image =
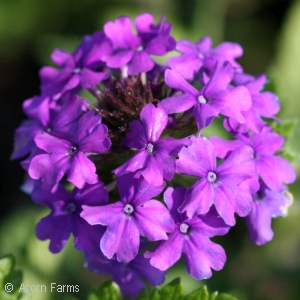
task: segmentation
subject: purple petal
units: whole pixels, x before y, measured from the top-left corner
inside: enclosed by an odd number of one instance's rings
[[[146,161],[145,160],[145,165],[141,172],[146,181],[150,183],[155,186],[161,186],[163,183],[163,166],[160,160],[158,162],[155,155],[148,155]]]
[[[185,200],[178,210],[181,213],[185,212],[190,219],[199,214],[203,214],[207,213],[214,202],[215,196],[215,190],[211,184],[205,178],[200,180],[199,180],[190,187],[187,191]]]
[[[230,152],[228,156],[223,162],[217,169],[217,173],[221,180],[229,180],[233,183],[238,184],[242,181],[256,175],[255,166],[253,156],[253,149],[248,146],[241,146]]]
[[[142,149],[135,154],[135,155],[122,165],[116,169],[112,171],[118,177],[130,172],[134,172],[141,169],[145,166],[148,155],[147,151],[144,149]]]
[[[69,53],[63,50],[59,49],[55,49],[51,54],[51,58],[53,62],[57,65],[61,67],[64,67],[65,65],[72,64],[73,62],[73,56]]]
[[[209,96],[213,95],[218,91],[222,90],[226,90],[234,75],[234,70],[230,63],[226,61],[223,65],[221,62],[218,62],[215,67],[215,69],[211,78],[207,85],[204,87],[202,91],[204,95],[209,97]]]
[[[129,17],[123,16],[118,18],[113,22],[107,22],[104,26],[104,31],[106,35],[113,43],[114,48],[121,48],[125,49],[130,48],[134,48],[138,47],[140,43],[139,38],[134,35],[132,29],[131,21]]]
[[[143,51],[135,51],[133,56],[129,63],[128,64],[128,74],[131,75],[136,75],[143,72],[147,72],[153,69],[154,65],[154,61],[152,60],[147,52]]]
[[[259,155],[263,154],[264,155],[271,155],[282,147],[284,143],[284,138],[277,133],[273,132],[272,131],[271,127],[265,126],[262,130],[258,135],[254,134],[250,135],[253,141],[253,146],[255,150],[256,153],[259,153]]]
[[[104,185],[101,181],[100,181],[95,184],[91,185],[89,184],[85,184],[85,186],[81,189],[74,188],[70,197],[70,198],[75,199],[78,204],[83,205],[81,204],[92,206],[100,205],[104,205],[108,203],[108,193]]]
[[[169,239],[165,241],[158,242],[157,246],[144,254],[145,258],[151,258],[150,261],[151,265],[163,271],[167,270],[167,269],[173,265],[180,259],[183,247],[184,241],[184,237],[180,234],[178,230],[176,230],[171,234],[169,235]]]
[[[130,264],[131,268],[136,271],[139,276],[149,282],[151,285],[156,286],[163,283],[165,279],[165,273],[152,266],[150,263],[150,260],[141,255],[138,255]]]
[[[163,130],[164,130],[168,123],[168,116],[163,108],[157,107],[157,108],[152,104],[146,104],[148,105],[144,106],[140,114],[140,117],[145,127],[147,133],[148,139],[148,141],[154,142],[158,140]]]
[[[128,63],[132,58],[135,52],[134,50],[129,50],[125,49],[127,50],[118,50],[114,52],[114,53],[107,57],[105,59],[106,62],[108,67],[113,68],[118,68],[122,67]]]
[[[218,137],[211,136],[209,139],[212,143],[214,147],[214,152],[217,157],[224,159],[228,153],[236,148],[245,145],[239,140],[224,140]]]
[[[154,20],[154,19],[152,15],[148,13],[145,13],[138,15],[135,19],[134,23],[136,28],[138,32],[149,32],[151,29],[152,24],[153,26]]]
[[[36,229],[36,234],[39,239],[42,240],[50,239],[49,250],[53,253],[57,253],[61,251],[65,245],[68,240],[71,233],[71,223],[68,217],[64,215],[58,216],[54,216],[51,214],[38,222]]]
[[[102,236],[105,230],[103,226],[97,225],[92,226],[85,221],[84,219],[79,216],[73,216],[73,227],[72,231],[74,235],[74,247],[80,251],[86,252],[90,252],[99,247],[99,243]]]
[[[81,140],[79,146],[79,150],[85,153],[104,153],[109,150],[111,146],[111,142],[109,138],[107,137],[108,131],[107,127],[106,126],[102,124],[98,124],[93,130],[90,134]]]
[[[214,155],[214,151],[213,144],[208,140],[203,137],[195,138],[193,135],[191,138],[192,144],[187,148],[183,148],[179,154],[179,158],[177,161],[177,167],[176,172],[183,174],[190,175],[198,177],[202,177],[206,176],[208,171],[213,171],[216,167],[216,159]]]
[[[164,200],[175,222],[175,223],[180,222],[182,221],[183,215],[178,212],[178,209],[181,205],[185,199],[186,194],[186,190],[185,188],[180,186],[175,189],[171,187],[168,187],[164,193]]]
[[[174,230],[175,226],[173,219],[171,217],[169,212],[163,204],[158,201],[154,200],[150,200],[143,204],[143,206],[136,208],[135,217],[137,227],[138,226],[140,234],[147,237],[148,239],[152,241],[164,239],[168,239],[166,232],[171,232]]]
[[[90,224],[93,225],[100,224],[104,226],[111,226],[115,223],[117,223],[119,219],[123,214],[124,205],[125,204],[120,201],[117,202],[112,204],[111,204],[100,206],[92,206],[82,205],[82,209],[83,209],[80,215],[83,218]]]
[[[65,154],[66,157],[71,146],[72,146],[70,142],[53,136],[45,132],[37,135],[34,140],[37,146],[48,153]]]
[[[130,261],[135,258],[138,253],[140,240],[139,236],[139,232],[135,223],[132,219],[125,217],[125,213],[123,218],[122,215],[117,222],[111,226],[108,227],[106,231],[101,240],[100,245],[101,249],[105,255],[110,259],[115,253],[118,261],[121,262],[126,263]]]
[[[197,103],[196,99],[193,95],[187,94],[180,94],[182,95],[178,95],[170,97],[164,98],[160,103],[159,101],[158,107],[163,107],[165,110],[167,114],[177,113],[186,111],[192,107]]]
[[[168,65],[174,70],[180,74],[183,78],[187,79],[191,79],[194,77],[195,73],[199,71],[199,70],[202,65],[202,61],[197,54],[191,53],[192,54],[187,54],[169,58],[168,61]]]
[[[184,93],[186,93],[196,97],[198,95],[198,91],[183,78],[179,73],[174,70],[167,69],[165,73],[165,81],[167,85],[173,88],[181,91]]]
[[[86,68],[83,68],[81,72],[81,76],[80,81],[82,86],[87,89],[92,88],[99,84],[102,81],[106,79],[107,79],[108,75],[106,73],[102,72],[96,72]]]
[[[225,263],[226,259],[226,255],[224,249],[219,245],[212,242],[207,238],[203,236],[200,240],[199,237],[195,235],[196,236],[191,236],[190,240],[185,243],[183,250],[185,263],[189,274],[194,278],[198,280],[206,279],[212,276],[211,268],[215,270],[221,270]]]
[[[296,178],[296,172],[288,161],[280,157],[268,155],[262,155],[256,162],[258,173],[266,184],[270,189],[279,192],[285,189],[283,183],[290,184],[294,182]]]
[[[126,133],[126,138],[125,143],[128,148],[135,148],[140,149],[145,147],[147,143],[148,140],[146,131],[144,127],[140,121],[136,120],[135,120],[129,123],[130,130]]]
[[[83,187],[85,183],[94,184],[98,182],[98,177],[96,173],[96,168],[94,163],[86,157],[83,153],[79,152],[77,154],[73,156],[69,171],[68,172],[68,181],[69,181],[74,184],[77,188],[83,188]]]
[[[197,103],[199,104],[195,105],[193,111],[195,119],[197,123],[198,129],[200,130],[204,127],[205,127],[209,126],[213,119],[213,118],[218,116],[219,114],[219,110],[216,110],[215,107],[214,107],[209,104],[203,104]]]

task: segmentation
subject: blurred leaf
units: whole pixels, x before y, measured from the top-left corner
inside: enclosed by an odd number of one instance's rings
[[[0,258],[0,287],[3,288],[4,279],[11,273],[15,265],[15,260],[12,254],[8,254]]]
[[[152,300],[159,300],[161,299],[160,295],[160,291],[156,288],[152,291],[150,298]]]
[[[177,278],[175,279],[166,285],[161,289],[161,299],[168,300],[180,300],[183,294],[183,288],[180,282],[180,278]]]
[[[147,291],[145,288],[143,291],[139,293],[139,295],[134,299],[137,300],[146,300],[150,299],[148,297]]]
[[[0,299],[3,300],[21,300],[19,299],[25,300],[30,298],[31,293],[25,293],[19,292],[20,287],[22,283],[22,274],[21,270],[14,270],[15,266],[15,258],[11,253],[0,258]]]
[[[204,286],[190,293],[183,298],[183,300],[209,300],[209,296],[208,291],[206,286]]]
[[[121,298],[120,291],[116,284],[111,281],[107,281],[103,283],[97,291],[92,291],[88,297],[88,300],[120,300]]]
[[[215,292],[211,294],[209,298],[209,300],[215,300],[217,298],[218,294],[218,292]]]
[[[237,300],[236,298],[230,295],[226,294],[218,294],[215,299],[214,297],[213,300]]]
[[[290,139],[292,136],[294,132],[296,126],[298,122],[298,119],[291,119],[289,120],[284,120],[281,122],[273,122],[272,127],[274,131],[278,133],[286,139],[286,141]]]

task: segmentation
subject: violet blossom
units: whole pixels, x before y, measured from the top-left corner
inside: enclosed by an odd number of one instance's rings
[[[225,128],[229,131],[246,132],[250,129],[254,132],[258,134],[267,123],[261,117],[271,118],[275,118],[274,116],[279,112],[280,108],[279,102],[277,96],[273,93],[266,91],[261,91],[267,80],[264,74],[256,77],[245,74],[236,74],[234,80],[238,85],[238,86],[242,85],[246,87],[249,91],[251,95],[252,99],[252,105],[250,109],[246,111],[241,112],[245,119],[245,123],[243,125],[233,118],[229,118],[225,119],[224,124]]]
[[[40,75],[42,83],[41,89],[43,93],[52,96],[55,100],[61,97],[67,91],[77,92],[83,88],[92,88],[108,77],[108,74],[104,71],[105,64],[103,59],[112,52],[112,47],[110,42],[102,32],[97,32],[90,36],[85,36],[80,44],[72,54],[60,49],[56,49],[51,55],[52,61],[62,69],[56,69],[50,66],[44,67],[40,70]]]
[[[170,187],[164,192],[164,199],[171,213],[176,225],[175,229],[172,233],[168,234],[168,240],[158,242],[154,248],[145,253],[145,257],[150,258],[150,263],[155,267],[161,270],[166,270],[179,260],[182,254],[183,254],[188,273],[193,277],[198,280],[210,278],[212,274],[211,269],[218,270],[222,269],[226,260],[226,255],[224,249],[219,245],[210,241],[210,238],[217,235],[224,235],[229,231],[230,226],[226,225],[213,207],[208,213],[200,216],[195,216],[189,219],[185,213],[179,213],[178,209],[182,204],[186,196],[186,188],[180,187],[174,189]]]
[[[256,170],[256,176],[260,176],[264,182],[271,190],[280,192],[285,189],[284,183],[289,184],[294,182],[296,178],[296,172],[288,161],[279,156],[275,155],[278,150],[284,145],[284,138],[277,133],[272,131],[272,127],[265,126],[259,134],[253,133],[235,134],[236,140],[232,141],[226,141],[216,137],[211,137],[210,139],[213,143],[216,151],[216,155],[222,158],[226,157],[227,153],[232,150],[243,145],[251,146],[254,152],[253,154]]]
[[[43,187],[46,189],[52,189],[62,178],[66,174],[68,175],[67,180],[74,184],[77,188],[82,188],[85,183],[93,184],[99,181],[96,172],[96,168],[93,162],[86,156],[95,153],[103,153],[109,150],[111,142],[107,135],[108,131],[106,126],[101,123],[101,116],[89,111],[82,116],[77,122],[73,124],[71,131],[72,135],[68,135],[65,139],[55,137],[45,132],[36,136],[34,140],[37,146],[41,149],[45,151],[45,154],[41,154],[34,156],[30,163],[28,173],[32,179],[43,179]]]
[[[118,262],[118,261],[114,255],[111,259],[107,259],[103,254],[100,249],[97,249],[92,252],[85,254],[85,265],[91,272],[95,272],[99,274],[112,274],[112,280],[116,282],[120,288],[123,296],[128,296],[134,299],[145,287],[145,283],[141,280],[143,279],[150,283],[151,285],[156,286],[163,283],[165,279],[165,272],[161,271],[150,264],[150,259],[145,258],[142,254],[138,254],[134,259],[127,263]]]
[[[159,107],[164,107],[168,114],[178,113],[186,111],[192,108],[199,130],[207,126],[212,122],[213,118],[217,117],[221,114],[235,119],[240,123],[244,123],[245,120],[241,112],[250,109],[251,105],[251,97],[248,90],[244,86],[234,87],[229,87],[229,84],[233,78],[234,74],[234,70],[229,62],[221,63],[218,62],[215,66],[213,74],[206,85],[199,91],[185,80],[179,73],[174,70],[166,70],[165,75],[165,83],[172,88],[183,92],[179,95],[175,95],[164,99],[159,103]]]
[[[271,225],[272,218],[275,218],[284,215],[288,205],[290,205],[290,200],[288,196],[283,192],[278,192],[270,190],[264,183],[265,182],[260,181],[260,188],[258,192],[253,195],[253,202],[251,211],[245,219],[249,232],[249,237],[252,242],[258,245],[262,245],[271,240],[272,240],[274,233],[272,230]]]
[[[168,117],[163,108],[157,108],[152,104],[147,104],[141,111],[140,116],[142,123],[137,120],[130,122],[130,131],[126,134],[125,144],[129,148],[139,149],[135,155],[122,165],[113,171],[118,176],[139,170],[146,180],[151,184],[159,186],[163,184],[163,179],[171,180],[175,172],[176,166],[176,160],[173,156],[179,152],[183,146],[192,144],[188,138],[180,139],[171,138],[171,137],[159,139],[161,134],[168,124]]]
[[[233,226],[235,223],[234,212],[241,216],[246,216],[250,211],[252,203],[252,197],[247,188],[241,185],[244,180],[249,179],[255,175],[255,169],[253,159],[253,151],[250,146],[238,147],[230,153],[218,167],[213,145],[208,139],[200,136],[199,138],[191,137],[193,144],[187,148],[183,148],[179,154],[176,172],[180,174],[184,174],[194,176],[199,178],[187,191],[185,200],[179,208],[179,212],[186,212],[188,217],[192,218],[196,215],[208,213],[210,207],[214,204],[217,211],[226,224]]]
[[[152,15],[147,12],[136,17],[135,22],[135,26],[137,31],[137,35],[133,34],[130,17],[125,16],[119,17],[113,22],[107,22],[104,26],[104,31],[106,35],[112,42],[114,49],[113,53],[105,58],[108,67],[115,68],[127,67],[129,75],[136,75],[142,72],[146,72],[152,70],[155,65],[155,63],[151,57],[151,55],[163,55],[175,48],[176,41],[170,36],[171,26],[169,23],[165,22],[165,18],[161,18],[157,25],[154,25],[154,20]]]
[[[63,248],[68,240],[71,233],[74,235],[74,244],[75,248],[81,251],[88,252],[92,251],[97,247],[98,241],[101,237],[105,229],[101,226],[90,226],[83,218],[79,217],[82,210],[82,205],[85,204],[92,207],[100,204],[104,205],[108,203],[108,194],[102,182],[99,182],[93,185],[85,185],[83,189],[74,188],[72,192],[68,193],[63,186],[59,184],[54,188],[52,192],[42,189],[41,185],[36,185],[32,193],[32,198],[34,202],[48,206],[51,210],[50,214],[39,221],[36,228],[36,234],[39,239],[42,240],[50,239],[49,248],[51,252],[56,253],[60,252]]]
[[[118,186],[121,200],[112,204],[96,207],[92,207],[84,205],[81,215],[90,225],[99,224],[107,227],[106,231],[103,236],[100,242],[100,247],[104,255],[110,259],[116,254],[116,257],[119,262],[128,262],[135,258],[139,250],[140,242],[140,236],[144,236],[152,241],[167,239],[167,232],[172,232],[174,228],[174,222],[165,206],[157,200],[151,200],[152,197],[157,195],[164,189],[165,184],[158,186],[154,186],[150,184],[137,174],[128,174],[117,178]]]
[[[215,48],[216,49],[211,49],[212,44],[212,40],[209,36],[205,36],[196,43],[190,41],[186,39],[177,42],[176,46],[176,50],[181,51],[181,55],[172,57],[168,59],[168,65],[173,69],[179,73],[186,79],[193,79],[196,74],[200,69],[203,65],[210,68],[212,72],[216,62],[222,62],[229,61],[234,68],[239,72],[243,71],[242,70],[241,66],[234,60],[239,57],[243,55],[243,50],[241,46],[235,43],[227,42],[222,43]]]
[[[57,137],[62,137],[68,135],[70,128],[75,120],[79,118],[82,112],[82,107],[85,103],[85,99],[78,98],[76,95],[68,95],[62,100],[60,105],[58,101],[52,102],[51,98],[42,96],[38,97],[34,97],[25,101],[23,104],[24,113],[30,118],[22,122],[21,126],[15,131],[15,149],[10,159],[15,159],[20,158],[28,154],[33,152],[36,147],[34,139],[37,135],[46,132]],[[67,110],[67,115],[65,112]]]

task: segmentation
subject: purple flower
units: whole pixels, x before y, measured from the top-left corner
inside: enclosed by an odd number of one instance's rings
[[[36,179],[43,178],[43,185],[45,189],[52,189],[54,185],[60,181],[65,174],[69,174],[67,180],[71,182],[78,188],[82,188],[85,183],[93,184],[99,181],[96,172],[96,168],[93,162],[87,158],[87,155],[106,152],[111,147],[111,142],[107,136],[108,131],[106,126],[101,123],[101,115],[94,115],[94,112],[90,111],[82,116],[78,121],[74,123],[66,139],[58,138],[46,133],[40,134],[35,137],[35,142],[38,147],[47,153],[35,156],[31,161],[28,172],[31,178]]]
[[[151,258],[150,263],[155,267],[161,270],[166,270],[179,260],[183,253],[188,272],[191,276],[198,280],[210,278],[212,274],[211,269],[218,270],[222,269],[226,260],[226,255],[224,250],[221,246],[210,241],[210,238],[217,235],[223,235],[227,233],[230,228],[218,215],[215,209],[211,209],[207,214],[198,217],[188,218],[185,213],[178,213],[178,209],[183,202],[186,196],[186,190],[182,186],[175,189],[169,187],[164,194],[164,198],[167,205],[176,224],[175,230],[168,235],[169,239],[165,241],[161,241],[152,249],[144,254],[146,258]]]
[[[194,115],[199,129],[206,127],[212,122],[213,118],[219,116],[219,114],[234,118],[240,123],[244,123],[245,120],[241,112],[250,109],[251,105],[251,97],[248,90],[244,86],[235,87],[235,88],[228,86],[234,75],[234,69],[228,61],[223,64],[219,63],[216,64],[214,72],[207,84],[199,91],[188,83],[181,75],[174,70],[166,70],[165,75],[165,81],[167,85],[182,92],[182,94],[165,98],[157,105],[165,108],[168,114],[183,112],[193,108]]]
[[[105,59],[108,67],[117,68],[128,66],[128,75],[137,75],[138,73],[150,71],[154,67],[155,63],[150,55],[163,55],[175,48],[176,41],[170,35],[171,25],[163,20],[165,18],[161,18],[157,25],[153,25],[154,21],[153,16],[148,13],[144,13],[136,17],[135,22],[135,26],[137,31],[137,35],[133,34],[130,18],[125,16],[119,17],[113,22],[107,22],[104,26],[104,31],[107,37],[112,41],[114,49],[113,53]]]
[[[141,280],[143,279],[150,283],[151,285],[156,286],[163,283],[165,279],[165,272],[163,272],[154,267],[150,264],[149,259],[145,258],[142,254],[137,255],[133,260],[127,263],[122,263],[118,262],[114,255],[111,259],[107,259],[102,253],[100,249],[94,251],[85,255],[85,265],[90,271],[95,272],[99,274],[112,274],[112,280],[116,282],[119,286],[122,292],[122,296],[128,296],[134,299],[145,287],[145,283]]]
[[[182,53],[180,56],[171,57],[168,61],[168,65],[173,69],[182,75],[185,79],[193,79],[195,74],[199,71],[202,66],[210,67],[211,71],[213,71],[216,62],[224,63],[225,61],[229,61],[234,68],[238,71],[242,71],[241,67],[236,61],[235,63],[235,58],[242,56],[243,50],[241,46],[235,43],[227,42],[222,43],[214,49],[211,49],[212,43],[211,38],[206,36],[201,39],[196,44],[186,39],[177,42],[176,46],[176,50]]]
[[[110,259],[116,254],[118,261],[126,263],[135,258],[138,252],[140,243],[140,235],[145,237],[152,241],[154,241],[168,238],[166,232],[171,232],[174,228],[174,222],[165,206],[157,200],[148,200],[158,194],[164,189],[165,185],[159,186],[154,186],[145,181],[142,176],[135,178],[131,173],[118,178],[117,180],[121,201],[112,204],[96,207],[83,206],[83,211],[81,215],[90,225],[100,224],[108,227],[100,242],[100,247],[104,255]]]
[[[176,169],[176,158],[171,156],[179,153],[179,152],[183,146],[192,144],[188,138],[181,139],[169,138],[158,139],[168,123],[168,117],[163,108],[157,108],[152,104],[147,104],[141,111],[140,116],[142,123],[140,121],[136,120],[130,123],[130,131],[126,136],[125,144],[130,148],[140,149],[135,155],[122,165],[113,171],[117,176],[121,176],[124,174],[141,170],[141,173],[149,183],[159,186],[163,184],[163,177],[171,181]]]
[[[249,215],[245,219],[249,232],[249,237],[252,242],[258,245],[262,245],[271,240],[272,240],[274,234],[271,227],[271,222],[272,218],[281,216],[284,214],[287,207],[290,203],[290,200],[287,195],[283,192],[278,192],[270,190],[262,181],[261,186],[258,192],[253,195],[253,202],[251,211]]]
[[[284,138],[272,131],[272,127],[265,126],[259,134],[254,133],[236,134],[236,140],[232,141],[225,141],[219,138],[215,137],[210,138],[214,145],[217,156],[223,158],[227,155],[228,151],[232,150],[243,145],[247,145],[253,148],[254,154],[254,162],[256,167],[257,175],[261,177],[264,182],[271,190],[280,192],[286,189],[283,183],[289,184],[294,182],[297,174],[289,162],[281,157],[275,155],[273,154],[282,147],[284,143]]]
[[[198,214],[204,214],[208,212],[210,207],[214,204],[218,214],[222,217],[226,224],[233,226],[235,224],[234,213],[236,213],[240,216],[246,216],[250,211],[252,203],[252,198],[247,187],[240,185],[243,181],[252,177],[255,175],[255,171],[253,159],[253,150],[247,146],[237,148],[231,152],[219,166],[216,165],[216,158],[213,145],[210,141],[202,137],[197,138],[191,137],[193,144],[187,148],[183,148],[179,154],[176,172],[182,174],[194,176],[199,178],[187,191],[185,200],[178,210],[182,213],[186,211],[188,217],[191,218]]]
[[[34,139],[38,134],[45,132],[57,137],[61,137],[67,135],[73,122],[82,114],[82,107],[85,103],[85,99],[78,98],[75,94],[64,98],[60,106],[57,101],[53,102],[49,97],[39,96],[41,97],[34,97],[25,101],[23,104],[23,109],[25,113],[30,119],[23,122],[19,128],[15,131],[14,144],[14,151],[10,159],[15,159],[20,158],[28,154],[33,152],[36,147]]]
[[[256,78],[252,76],[244,74],[236,74],[235,78],[235,82],[239,85],[244,85],[249,91],[251,95],[252,99],[252,105],[250,109],[246,111],[241,112],[245,119],[245,123],[243,125],[233,118],[228,118],[224,123],[225,128],[229,131],[233,130],[239,132],[246,132],[250,129],[258,134],[267,123],[261,119],[261,117],[274,118],[274,115],[278,113],[280,109],[280,105],[278,99],[276,95],[268,91],[262,92],[261,91],[263,87],[267,80],[264,74],[257,77]]]
[[[81,190],[76,188],[69,194],[61,184],[57,185],[52,192],[43,190],[41,186],[37,184],[33,191],[32,196],[33,201],[39,204],[43,204],[47,206],[51,209],[51,213],[47,216],[39,221],[36,228],[37,237],[41,240],[50,239],[50,243],[49,248],[51,252],[56,253],[60,252],[63,248],[68,240],[71,233],[74,235],[74,244],[75,248],[81,251],[88,252],[92,251],[98,246],[98,242],[103,234],[104,230],[103,226],[90,226],[80,215],[84,203],[91,207],[95,206],[104,205],[108,203],[108,194],[102,182],[99,182],[94,185],[87,185]]]
[[[102,32],[97,32],[90,36],[85,36],[81,43],[74,52],[73,54],[57,49],[52,53],[51,57],[54,63],[61,67],[59,70],[49,66],[41,68],[40,75],[42,82],[41,88],[44,94],[50,95],[56,100],[63,94],[68,91],[76,92],[83,87],[88,89],[96,86],[101,81],[107,78],[108,74],[103,71],[105,64],[102,60],[111,53],[112,47],[110,42]]]

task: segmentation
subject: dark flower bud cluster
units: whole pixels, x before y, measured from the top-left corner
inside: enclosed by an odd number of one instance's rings
[[[286,193],[286,185],[294,182],[296,173],[288,161],[277,155],[285,139],[271,129],[267,119],[278,121],[279,102],[275,94],[263,90],[266,80],[266,75],[254,76],[244,73],[241,65],[235,60],[243,54],[242,46],[226,41],[213,49],[210,37],[204,37],[195,43],[188,40],[176,41],[171,35],[171,25],[162,17],[156,25],[152,16],[145,13],[136,17],[133,32],[131,20],[126,15],[104,25],[104,30],[85,37],[72,54],[56,48],[50,57],[58,67],[43,67],[40,72],[41,94],[23,102],[23,111],[28,117],[15,132],[15,146],[12,159],[26,158],[20,163],[29,175],[22,188],[32,195],[33,202],[48,206],[51,212],[37,224],[36,233],[40,240],[50,240],[49,250],[54,253],[61,252],[72,232],[76,249],[85,253],[85,265],[92,271],[102,274],[111,273],[125,295],[135,297],[144,287],[143,278],[154,286],[164,282],[164,272],[178,261],[183,254],[188,274],[199,280],[211,277],[212,270],[222,270],[226,260],[224,248],[209,239],[215,236],[225,235],[236,222],[236,216],[244,218],[248,227],[251,241],[260,245],[272,240],[271,218],[283,215],[290,201]],[[224,119],[223,126],[233,138],[224,140],[216,136],[204,136],[202,131],[220,116]],[[159,64],[153,56],[161,56],[176,49],[178,54],[168,59],[166,66]],[[179,179],[181,173],[195,178],[191,186],[182,186]],[[82,97],[83,92],[90,94],[89,100]]]

